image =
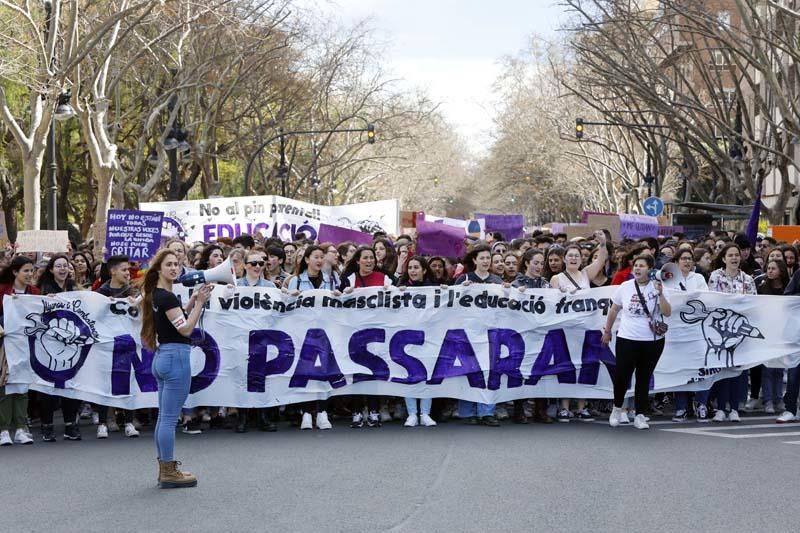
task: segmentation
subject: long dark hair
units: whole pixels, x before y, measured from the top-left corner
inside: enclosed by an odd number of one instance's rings
[[[773,259],[768,261],[764,269],[766,276],[766,271],[769,263],[775,263],[778,268],[780,272],[780,276],[778,279],[781,288],[785,288],[789,284],[790,278],[786,264],[783,260],[777,260]],[[774,281],[769,279],[770,278],[765,278],[765,283],[771,286]]]
[[[539,255],[543,255],[543,262],[546,267],[546,262],[545,260],[546,256],[545,252],[537,248],[529,248],[523,255],[520,260],[520,264],[518,268],[518,273],[527,276],[528,267],[534,256]]]
[[[479,254],[483,252],[487,252],[492,254],[491,249],[488,245],[484,244],[478,244],[470,249],[466,254],[463,259],[462,263],[464,267],[464,272],[474,272],[476,269],[476,259]],[[490,266],[490,273],[491,271],[491,264]]]
[[[729,242],[725,244],[725,245],[715,257],[712,263],[712,270],[723,269],[727,268],[723,260],[728,250],[734,248],[738,250],[741,255],[741,250],[739,246],[733,242]],[[740,261],[739,269],[741,270],[741,263]]]
[[[303,272],[307,271],[308,267],[308,259],[314,251],[321,251],[324,257],[325,253],[325,249],[320,246],[314,245],[310,245],[312,246],[307,246],[300,261],[296,263],[296,266],[294,270],[293,275],[298,276]]]
[[[442,284],[446,284],[450,281],[447,272],[447,262],[443,257],[439,256],[432,256],[428,261],[428,270],[430,278],[433,281]],[[442,276],[439,278],[435,277],[430,267],[434,261],[438,261],[442,263]]]
[[[52,272],[55,262],[60,259],[65,259],[69,264],[69,257],[65,254],[56,254],[49,260],[43,273],[39,277],[37,286],[44,294],[48,294],[53,289],[60,291],[60,288],[57,283]],[[65,281],[64,291],[68,291],[73,290],[75,286],[75,282],[68,277]]]
[[[386,251],[386,255],[383,261],[380,265],[382,272],[393,275],[397,269],[398,256],[394,244],[386,238],[379,238],[374,241],[372,246],[373,250],[378,243],[382,243]],[[377,256],[376,258],[376,267],[377,265]]]
[[[549,260],[552,255],[556,255],[560,257],[562,264],[562,268],[561,272],[565,271],[565,264],[564,257],[565,253],[564,248],[558,246],[557,248],[555,245],[548,248],[547,253],[545,257],[545,263],[543,277],[549,280],[553,276],[558,272],[553,272],[550,268]]]
[[[416,255],[411,257],[407,260],[406,265],[410,264],[412,260],[413,261],[418,261],[420,265],[424,272],[422,281],[420,282],[424,283],[432,281],[432,278],[428,261],[424,257],[419,255]],[[413,281],[409,279],[407,268],[400,278],[399,285],[404,286],[408,285]]]
[[[26,264],[34,264],[33,260],[25,256],[20,255],[13,258],[9,265],[0,270],[0,284],[5,285],[9,285],[14,283],[17,274]]]
[[[144,277],[142,288],[141,315],[142,316],[141,333],[142,345],[152,351],[156,349],[156,330],[154,320],[153,297],[153,293],[157,286],[162,263],[169,256],[177,257],[173,251],[167,248],[162,248],[157,252],[155,256],[150,262],[149,267]]]
[[[219,250],[222,254],[224,260],[225,256],[224,249],[220,246],[215,244],[208,244],[202,251],[200,257],[197,264],[197,268],[200,270],[205,270],[209,268],[208,264],[211,253],[215,250]]]
[[[363,253],[367,252],[372,253],[373,257],[375,257],[375,253],[373,248],[368,246],[359,246],[350,261],[346,265],[341,278],[346,278],[352,274],[359,272],[359,261]],[[377,258],[374,271],[383,272],[383,271],[377,264]]]

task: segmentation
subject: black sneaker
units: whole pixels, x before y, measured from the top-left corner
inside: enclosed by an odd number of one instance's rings
[[[469,416],[471,417],[466,417],[462,419],[462,423],[466,425],[477,425],[478,421],[477,417],[473,416]]]
[[[56,442],[57,439],[54,433],[53,427],[52,423],[47,425],[41,425],[42,439],[45,442]]]
[[[488,416],[480,417],[480,424],[491,427],[499,427],[500,423],[498,419],[493,415]]]
[[[362,412],[356,412],[352,414],[352,421],[350,427],[356,429],[363,428],[364,424],[364,420]]]
[[[380,415],[378,412],[372,411],[368,413],[367,422],[367,426],[371,428],[380,427],[382,426]]]
[[[64,439],[69,440],[73,440],[78,441],[82,439],[81,433],[79,428],[77,424],[73,423],[74,424],[65,424],[64,435]]]
[[[182,433],[187,434],[194,435],[202,433],[201,425],[199,420],[193,419],[183,424]]]

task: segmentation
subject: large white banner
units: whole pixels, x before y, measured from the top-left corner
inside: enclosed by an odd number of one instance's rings
[[[326,291],[311,291],[294,298],[274,289],[238,288],[234,297],[225,297],[224,287],[217,287],[193,339],[191,394],[187,405],[271,406],[347,394],[374,394],[417,397],[451,397],[488,403],[531,397],[611,398],[615,363],[613,352],[601,344],[601,333],[614,288],[602,288],[565,295],[556,290],[518,291],[497,286],[409,289],[357,289],[353,294],[336,297]],[[153,354],[140,348],[138,309],[121,300],[111,300],[95,293],[75,292],[52,297],[6,296],[4,301],[6,333],[5,344],[10,366],[9,392],[33,389],[125,408],[157,406],[156,383],[150,371]],[[707,388],[714,380],[767,361],[786,366],[800,363],[800,298],[669,292],[673,308],[667,344],[650,386],[656,391]],[[181,287],[183,302],[189,293]]]
[[[394,235],[399,234],[399,200],[389,200],[334,206],[317,205],[283,197],[282,196],[260,196],[220,198],[171,202],[149,202],[140,204],[140,209],[148,211],[159,211],[164,213],[162,237],[179,236],[188,242],[199,241],[214,241],[220,237],[234,238],[241,234],[255,235],[259,232],[266,237],[276,236],[285,241],[293,240],[302,233],[314,241],[321,223],[369,232],[381,230]]]

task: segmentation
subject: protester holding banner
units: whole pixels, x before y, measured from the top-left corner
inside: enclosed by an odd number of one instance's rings
[[[331,279],[333,287],[337,289],[340,284],[340,272],[339,253],[337,247],[332,242],[324,242],[319,245],[325,254],[322,270],[325,276]]]
[[[781,409],[784,372],[784,368],[770,368],[762,365],[750,369],[752,379],[753,370],[760,367],[761,375],[761,397],[765,413],[770,414],[775,414],[776,410]],[[789,280],[789,276],[784,262],[780,259],[772,259],[767,262],[765,270],[765,277],[758,289],[758,293],[764,295],[783,295]]]
[[[522,292],[527,288],[550,288],[549,282],[543,277],[545,262],[545,252],[535,248],[530,248],[523,254],[519,271],[511,286],[518,287]]]
[[[266,247],[266,259],[264,277],[269,281],[273,283],[276,287],[281,288],[283,284],[290,274],[285,271],[283,267],[285,263],[286,256],[283,248],[274,245]]]
[[[504,281],[511,284],[516,278],[519,271],[519,263],[520,253],[513,251],[511,251],[506,253],[503,257],[504,268],[503,277]]]
[[[615,345],[615,353],[617,366],[614,378],[614,407],[609,419],[609,424],[613,427],[627,421],[627,415],[622,408],[631,377],[635,375],[635,410],[634,426],[638,429],[649,429],[646,416],[649,405],[649,382],[664,348],[666,328],[662,318],[671,315],[671,306],[663,291],[662,282],[649,279],[650,270],[656,265],[653,256],[638,256],[633,263],[634,279],[624,282],[614,294],[602,338],[603,343],[609,345],[611,338],[611,330],[619,314],[620,322]]]
[[[691,248],[680,248],[679,252],[673,258],[679,268],[679,273],[677,279],[679,289],[683,291],[705,291],[709,289],[704,277],[695,271],[695,254]],[[701,423],[708,422],[708,402],[710,394],[710,388],[705,390],[694,391],[696,406],[695,413],[697,421]],[[684,422],[688,420],[688,411],[690,392],[678,391],[675,395],[675,413],[672,420],[676,422]]]
[[[598,253],[594,261],[581,271],[581,251],[579,246],[574,244],[567,246],[564,252],[564,271],[553,276],[550,280],[550,286],[563,292],[573,293],[579,290],[590,288],[590,280],[604,270],[608,257],[605,234],[601,231],[596,231],[595,236],[599,244]],[[590,421],[594,419],[587,407],[585,399],[577,399],[577,418],[582,421]],[[571,416],[570,409],[570,399],[561,399],[561,405],[556,419],[560,422],[568,422]]]
[[[27,419],[28,399],[27,393],[6,394],[5,387],[8,377],[9,370],[4,346],[0,344],[0,447],[15,444],[32,444],[33,440],[28,433]],[[34,266],[33,260],[24,256],[16,256],[10,262],[0,273],[0,340],[3,335],[3,300],[5,296],[12,296],[28,294],[40,294],[39,290],[32,285]],[[13,431],[13,441],[11,436]]]
[[[143,289],[141,338],[144,346],[155,352],[151,370],[158,383],[159,397],[158,417],[154,434],[158,453],[159,471],[158,481],[161,488],[191,487],[197,485],[197,478],[190,473],[178,470],[178,462],[174,460],[175,423],[188,396],[191,379],[190,357],[191,345],[190,337],[203,312],[203,306],[208,300],[214,287],[205,284],[193,292],[187,306],[188,316],[182,308],[179,300],[172,292],[173,283],[178,277],[180,267],[177,257],[168,249],[162,249],[156,254],[144,279]]]
[[[68,278],[69,272],[69,261],[67,256],[62,254],[56,254],[49,261],[38,281],[38,287],[42,295],[48,295],[77,290],[74,281]],[[68,440],[81,440],[81,433],[77,422],[78,412],[81,403],[80,400],[64,397],[60,399],[63,417],[65,425],[64,438]],[[42,438],[45,442],[55,442],[56,438],[53,429],[53,414],[59,402],[58,397],[40,393],[40,411]]]
[[[346,266],[342,274],[340,289],[346,293],[351,293],[355,288],[372,287],[381,287],[389,288],[392,284],[392,279],[377,267],[376,254],[372,247],[360,246]],[[379,398],[375,396],[366,396],[355,400],[352,409],[352,417],[351,428],[361,428],[365,425],[362,410],[366,404],[368,412],[366,423],[368,427],[381,427],[381,418],[379,412]]]
[[[257,251],[251,251],[246,254],[244,265],[245,275],[237,280],[237,286],[256,287],[262,287],[277,288],[274,283],[264,278],[263,273],[265,264],[264,253]]]
[[[95,291],[107,297],[117,299],[128,298],[132,296],[130,281],[130,263],[128,256],[110,256],[106,263],[111,278]],[[95,408],[98,414],[97,439],[108,439],[108,417],[109,407],[97,404]],[[133,422],[134,414],[132,410],[123,410],[124,430],[125,437],[134,438],[139,437],[139,432],[134,426]]]
[[[729,294],[745,294],[756,295],[757,291],[753,278],[740,269],[741,257],[739,246],[734,243],[730,242],[723,246],[712,265],[715,269],[711,274],[708,282],[709,290]],[[716,422],[724,422],[726,419],[731,422],[741,422],[738,412],[742,384],[746,390],[747,371],[736,377],[722,379],[716,382],[715,387],[717,394],[717,409],[712,420]],[[730,410],[726,416],[726,408]]]
[[[503,284],[503,280],[498,276],[490,272],[492,257],[491,250],[488,246],[480,244],[475,246],[467,253],[462,262],[465,268],[465,273],[456,280],[455,284],[468,286],[472,284]],[[472,425],[480,424],[492,427],[496,427],[500,425],[495,415],[496,409],[495,404],[488,404],[459,400],[458,405],[458,411],[465,424]]]

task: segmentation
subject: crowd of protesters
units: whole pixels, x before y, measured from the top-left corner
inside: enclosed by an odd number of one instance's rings
[[[591,421],[608,413],[611,426],[631,423],[644,430],[651,415],[671,416],[675,422],[740,422],[739,410],[775,413],[778,424],[797,421],[797,402],[800,389],[800,367],[785,370],[758,366],[713,384],[708,390],[649,395],[646,380],[654,370],[668,334],[652,327],[670,314],[670,305],[662,286],[648,277],[650,271],[673,261],[678,267],[680,290],[706,290],[737,294],[800,295],[800,273],[797,247],[761,235],[752,243],[745,235],[717,231],[696,240],[679,235],[613,242],[608,232],[568,240],[567,236],[536,231],[529,237],[505,241],[500,233],[487,233],[484,240],[471,239],[465,257],[423,256],[416,254],[414,238],[376,233],[371,247],[349,243],[317,243],[303,239],[292,242],[242,235],[233,240],[222,238],[213,243],[190,243],[172,239],[164,243],[182,273],[213,268],[230,257],[240,286],[274,287],[294,295],[314,288],[346,293],[362,287],[394,287],[408,291],[420,286],[496,284],[512,290],[549,289],[572,293],[596,287],[618,285],[603,341],[611,341],[611,326],[619,313],[621,324],[615,344],[619,366],[613,402],[575,398],[519,400],[498,405],[439,398],[432,399],[350,396],[263,409],[239,409],[220,406],[181,410],[179,428],[192,436],[213,429],[276,431],[280,427],[298,427],[303,430],[332,428],[337,421],[353,428],[376,427],[395,419],[407,426],[433,426],[457,417],[466,424],[496,427],[507,419],[516,424]],[[94,257],[89,242],[64,254],[15,254],[8,249],[0,261],[0,295],[51,294],[79,290],[95,291],[111,298],[137,298],[144,275],[136,263],[123,256]],[[143,425],[155,424],[155,409],[128,411],[32,391],[26,394],[7,394],[0,386],[0,446],[33,443],[32,426],[39,429],[37,438],[47,442],[82,439],[80,419],[91,420],[99,440],[116,431],[134,439]],[[624,399],[632,375],[638,384],[634,399]],[[54,413],[61,410],[62,431],[55,431]],[[3,359],[0,384],[5,385],[8,369]],[[625,303],[640,302],[638,309]]]

